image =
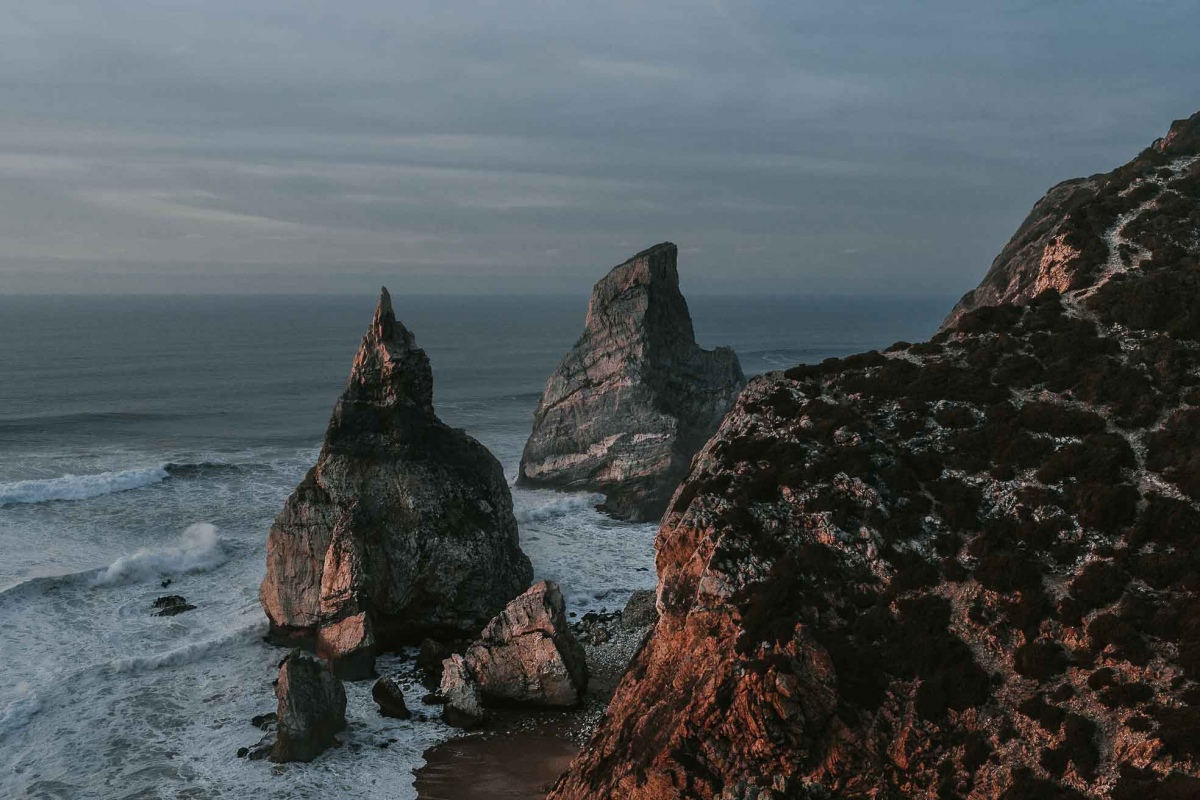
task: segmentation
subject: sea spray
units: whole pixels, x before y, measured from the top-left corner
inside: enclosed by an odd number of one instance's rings
[[[216,568],[227,562],[228,556],[225,546],[214,525],[206,523],[197,523],[190,526],[183,532],[179,546],[158,550],[142,549],[131,555],[120,558],[94,576],[89,583],[94,587],[139,582],[169,576],[208,571]]]

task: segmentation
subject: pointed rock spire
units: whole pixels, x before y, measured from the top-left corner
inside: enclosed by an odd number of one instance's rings
[[[458,638],[474,635],[513,598],[527,588],[533,576],[529,560],[520,549],[510,492],[500,464],[479,442],[438,420],[432,405],[432,373],[427,356],[395,316],[388,290],[383,289],[372,323],[360,345],[346,389],[336,405],[318,461],[291,496],[268,534],[267,573],[259,592],[276,642],[312,644],[347,678],[371,677],[375,651],[417,642],[430,635]]]

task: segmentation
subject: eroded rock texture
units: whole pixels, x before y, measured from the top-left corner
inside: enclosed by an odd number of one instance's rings
[[[1071,231],[1070,245],[1083,254],[1060,264],[1068,280],[1029,297],[1060,268],[989,275],[984,285],[1014,286],[992,305],[960,314],[931,341],[793,369],[753,380],[673,498],[657,538],[660,622],[626,674],[593,739],[550,795],[557,800],[708,798],[1118,798],[1200,797],[1200,232],[1200,117],[1193,117],[1125,167],[1088,181],[1089,190],[1045,222],[1046,230]]]
[[[334,744],[335,735],[346,727],[345,713],[346,697],[341,683],[325,662],[301,650],[294,650],[281,663],[276,689],[278,701],[277,718],[277,739],[270,752],[270,760],[275,762],[310,761]]]
[[[745,383],[738,359],[731,349],[702,350],[697,344],[685,299],[679,291],[676,245],[666,242],[640,253],[614,269],[593,287],[584,333],[547,382],[521,462],[519,479],[523,484],[602,492],[607,496],[603,509],[615,516],[632,520],[658,520],[694,455],[715,430]]]
[[[577,705],[587,687],[587,668],[583,649],[571,631],[566,617],[563,597],[557,584],[542,580],[513,601],[485,627],[479,639],[465,653],[467,668],[475,677],[486,701],[553,707],[569,707]]]
[[[531,582],[530,562],[520,549],[510,492],[498,461],[468,434],[441,423],[433,411],[431,369],[427,356],[395,316],[386,288],[356,357],[348,385],[335,408],[318,461],[290,497],[268,535],[267,573],[258,593],[276,641],[310,643],[347,678],[371,677],[375,652],[433,635],[454,638],[473,635]]]

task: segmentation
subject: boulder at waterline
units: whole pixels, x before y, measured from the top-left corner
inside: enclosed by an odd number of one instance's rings
[[[281,665],[275,691],[278,699],[277,720],[277,739],[270,753],[270,760],[277,762],[310,761],[334,744],[336,734],[345,728],[346,695],[340,680],[335,676],[326,662],[297,648],[285,658]]]
[[[479,640],[472,644],[465,654],[466,665],[475,678],[485,701],[548,707],[569,707],[577,705],[586,690],[588,675],[583,649],[571,631],[566,618],[563,598],[557,584],[542,580],[508,604],[505,609],[484,628]]]

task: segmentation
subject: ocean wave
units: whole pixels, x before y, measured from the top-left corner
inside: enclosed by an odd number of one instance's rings
[[[18,504],[32,504],[59,501],[78,501],[115,493],[133,490],[160,483],[171,476],[165,468],[159,466],[83,475],[68,474],[57,478],[37,480],[25,480],[0,485],[0,506]]]
[[[167,576],[209,571],[223,565],[229,558],[226,545],[218,535],[215,526],[207,523],[196,523],[185,529],[178,546],[157,550],[143,549],[115,561],[106,568],[96,571],[89,583],[94,587],[140,582]]]
[[[266,621],[244,626],[210,639],[190,643],[165,652],[146,656],[135,656],[116,660],[109,663],[108,667],[115,672],[124,674],[151,671],[162,668],[178,666],[201,661],[215,651],[236,643],[256,641],[262,637]]]
[[[219,475],[240,474],[264,465],[249,463],[237,464],[215,461],[205,461],[194,463],[166,463],[162,468],[172,477],[182,479],[204,477]]]
[[[536,522],[570,514],[587,509],[591,509],[604,500],[602,495],[586,493],[588,494],[556,494],[550,499],[535,503],[520,502],[515,512],[515,517],[518,523]]]
[[[23,602],[56,588],[77,585],[100,587],[142,582],[191,573],[210,571],[223,565],[230,557],[230,544],[217,535],[215,526],[207,523],[197,523],[186,528],[177,546],[156,550],[144,549],[118,559],[106,567],[94,568],[79,572],[30,578],[0,591],[0,604],[10,602]]]
[[[4,418],[0,418],[0,431],[15,432],[44,430],[50,426],[59,431],[99,424],[122,423],[141,423],[182,418],[188,415],[175,412],[111,411],[95,412],[93,411],[38,414]]]
[[[16,686],[16,697],[5,705],[0,711],[0,738],[21,728],[40,710],[41,702],[39,694],[27,683],[22,682]]]

